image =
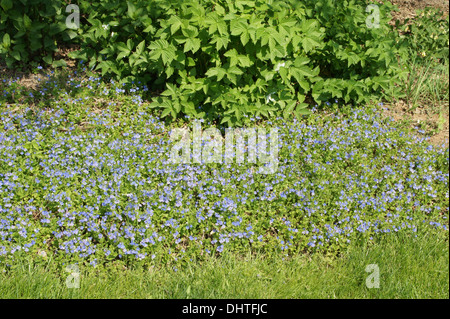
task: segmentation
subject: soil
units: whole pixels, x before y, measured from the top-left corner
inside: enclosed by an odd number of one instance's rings
[[[427,7],[433,7],[441,9],[446,17],[449,13],[449,4],[447,0],[390,0],[391,3],[398,6],[399,10],[400,11],[392,13],[392,15],[394,20],[403,20],[408,18],[412,19],[417,15],[415,10],[421,10]]]
[[[408,123],[410,128],[417,128],[426,132],[422,136],[429,137],[429,142],[436,146],[442,146],[449,147],[449,111],[448,104],[439,114],[428,112],[423,108],[419,108],[411,109],[404,101],[400,100],[397,103],[385,104],[384,116],[393,118],[395,122],[401,121]]]

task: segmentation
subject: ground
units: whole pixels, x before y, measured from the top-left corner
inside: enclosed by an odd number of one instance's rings
[[[398,19],[402,20],[408,18],[414,18],[416,15],[416,10],[423,9],[427,7],[435,7],[441,9],[447,16],[449,12],[449,5],[448,1],[444,0],[392,0],[391,3],[398,6],[400,10],[397,13],[393,14],[394,19]]]

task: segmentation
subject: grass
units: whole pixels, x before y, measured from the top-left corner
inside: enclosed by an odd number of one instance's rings
[[[177,298],[252,299],[349,298],[381,298],[385,299],[434,298],[449,298],[449,255],[448,238],[435,236],[435,234],[423,233],[415,237],[404,235],[389,236],[370,246],[364,243],[357,245],[338,258],[328,258],[318,254],[312,255],[300,255],[288,260],[268,260],[260,256],[252,256],[240,257],[228,254],[201,262],[187,264],[184,268],[177,271],[168,268],[124,269],[111,266],[107,268],[86,270],[81,268],[80,288],[67,288],[65,283],[68,273],[57,270],[51,260],[48,264],[32,265],[25,262],[0,275],[0,295],[5,299],[24,298],[95,298]],[[371,274],[365,270],[368,264],[378,264],[380,279],[379,288],[366,288],[366,278]]]
[[[449,86],[449,71],[448,64],[436,64],[433,60],[428,58],[426,62],[420,61],[416,58],[411,62],[410,69],[407,80],[405,81],[406,101],[411,107],[411,111],[419,106],[426,106],[427,112],[438,114],[442,111],[442,107],[446,104],[448,108],[449,94],[448,88]]]

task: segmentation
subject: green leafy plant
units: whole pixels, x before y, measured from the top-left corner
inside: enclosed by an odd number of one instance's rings
[[[375,94],[393,93],[394,83],[401,73],[396,60],[395,38],[389,35],[390,29],[387,24],[392,6],[389,2],[381,6],[381,28],[369,29],[366,24],[365,7],[355,1],[336,3],[332,1],[275,1],[270,4],[262,1],[191,1],[186,3],[166,20],[160,20],[160,27],[155,35],[159,38],[149,45],[150,57],[158,72],[158,77],[166,77],[167,88],[159,98],[155,99],[154,106],[164,109],[162,115],[175,117],[180,113],[198,117],[206,117],[211,120],[218,118],[229,125],[243,123],[246,115],[269,116],[282,115],[287,119],[293,112],[297,117],[309,113],[307,107],[313,103],[322,103],[331,99],[341,99],[347,102],[367,101]]]
[[[199,0],[179,1],[126,1],[112,0],[93,4],[84,1],[80,4],[82,13],[91,6],[83,28],[81,50],[72,56],[88,61],[91,68],[101,70],[104,76],[113,76],[125,82],[144,81],[153,92],[163,92],[160,96],[154,98],[152,106],[162,110],[162,117],[176,118],[183,115],[211,120],[222,124],[235,125],[245,124],[249,116],[300,116],[309,114],[309,105],[323,103],[331,99],[338,99],[349,103],[366,101],[376,96],[392,96],[396,91],[395,82],[403,74],[397,63],[398,51],[392,29],[387,23],[392,5],[388,2],[380,5],[380,28],[369,28],[366,23],[368,17],[364,4],[357,1],[336,2],[328,0],[302,1],[279,0],[268,3],[264,1]]]
[[[154,37],[156,20],[164,11],[165,1],[147,1],[137,0],[130,1],[108,0],[95,2],[85,1],[80,2],[81,21],[80,26],[81,49],[71,53],[71,57],[88,62],[89,68],[101,71],[103,75],[107,75],[130,83],[138,79],[147,83],[154,82],[148,58],[149,53],[146,47]]]
[[[43,61],[54,66],[59,66],[64,65],[64,61],[54,61],[53,57],[53,53],[57,51],[57,44],[68,41],[76,37],[76,31],[68,29],[65,24],[65,9],[66,5],[65,1],[59,0],[0,0],[0,56],[6,63],[8,67],[13,67],[21,63],[24,64],[34,61],[36,63]]]

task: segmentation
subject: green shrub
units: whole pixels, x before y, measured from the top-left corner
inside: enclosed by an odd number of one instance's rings
[[[308,105],[334,99],[341,99],[347,102],[359,102],[367,100],[375,95],[390,94],[398,77],[396,39],[387,23],[392,4],[380,4],[380,28],[368,28],[365,23],[368,16],[365,5],[359,1],[308,0],[304,1],[236,1],[226,0],[148,1],[136,0],[125,2],[111,0],[97,3],[82,1],[81,12],[91,11],[82,34],[82,49],[74,56],[89,61],[90,67],[102,70],[103,75],[113,76],[127,82],[141,80],[154,90],[165,90],[160,97],[155,98],[152,106],[163,109],[162,117],[184,115],[220,121],[229,125],[242,124],[248,115],[265,116],[283,115],[287,117],[293,113],[298,116],[308,113]]]
[[[28,63],[32,61],[39,63],[42,61],[49,64],[56,66],[63,64],[63,61],[53,61],[53,54],[57,49],[57,43],[69,40],[73,38],[77,35],[75,31],[67,29],[65,22],[66,15],[65,11],[66,5],[65,1],[61,0],[0,0],[0,58],[5,61],[8,67],[16,66],[20,63]]]
[[[151,69],[148,58],[147,46],[154,37],[156,21],[163,11],[166,1],[157,0],[153,1],[133,1],[109,0],[93,2],[82,0],[80,4],[80,10],[82,14],[80,22],[81,30],[81,50],[72,53],[71,57],[88,62],[89,68],[101,70],[103,75],[108,75],[126,82],[131,82],[138,78],[148,83],[155,76],[151,76]]]

